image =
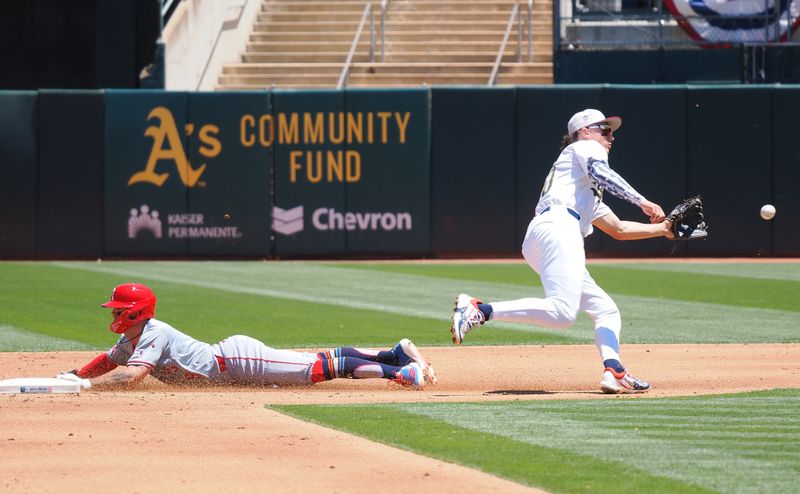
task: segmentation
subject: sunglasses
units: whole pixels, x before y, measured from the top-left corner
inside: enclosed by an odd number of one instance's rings
[[[596,124],[594,125],[590,125],[586,127],[589,128],[596,128],[601,130],[601,132],[602,136],[607,137],[612,135],[613,131],[612,127],[606,124]]]

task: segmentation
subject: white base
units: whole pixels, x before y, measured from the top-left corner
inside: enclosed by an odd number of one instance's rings
[[[41,377],[26,377],[22,378],[17,378],[0,380],[0,394],[53,394],[76,393],[80,393],[80,383],[62,379]]]

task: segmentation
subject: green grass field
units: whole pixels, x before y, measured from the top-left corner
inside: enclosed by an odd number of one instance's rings
[[[476,403],[426,403],[379,405],[274,406],[276,410],[420,453],[466,465],[553,492],[719,492],[724,493],[797,492],[796,481],[800,470],[800,389],[722,396],[636,400],[570,400]],[[463,291],[488,301],[542,295],[538,278],[524,263],[500,264],[330,263],[295,262],[0,262],[0,352],[105,349],[116,341],[108,329],[110,314],[100,307],[116,284],[133,281],[149,284],[159,297],[157,316],[201,340],[212,342],[237,332],[250,335],[276,347],[389,346],[405,335],[423,346],[449,345],[448,323],[454,296]],[[614,297],[623,312],[623,343],[800,343],[800,264],[658,263],[590,264],[591,275]],[[554,331],[519,325],[492,323],[492,329],[471,334],[466,345],[543,344],[590,344],[594,339],[589,319],[583,315],[569,331]]]

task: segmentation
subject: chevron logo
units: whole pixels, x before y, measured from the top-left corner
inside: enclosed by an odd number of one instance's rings
[[[273,207],[272,214],[273,217],[272,228],[275,232],[285,235],[290,235],[302,231],[304,227],[303,220],[304,213],[302,205],[289,209],[283,209],[277,206]]]

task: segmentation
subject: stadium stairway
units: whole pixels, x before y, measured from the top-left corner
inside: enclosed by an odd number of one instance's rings
[[[371,23],[368,17],[352,60],[347,83],[349,87],[396,87],[441,84],[487,84],[497,57],[515,0],[390,0],[383,24],[385,28],[385,47],[381,48],[381,1],[373,0],[375,43],[371,43]],[[330,88],[337,86],[367,2],[351,0],[263,0],[240,63],[224,65],[217,89],[254,89],[267,87]],[[522,27],[521,62],[517,57],[519,23],[515,22],[509,36],[496,84],[552,84],[552,0],[534,0],[532,15],[532,51],[528,59],[527,1],[519,2]],[[374,62],[370,62],[370,49],[374,45]]]

